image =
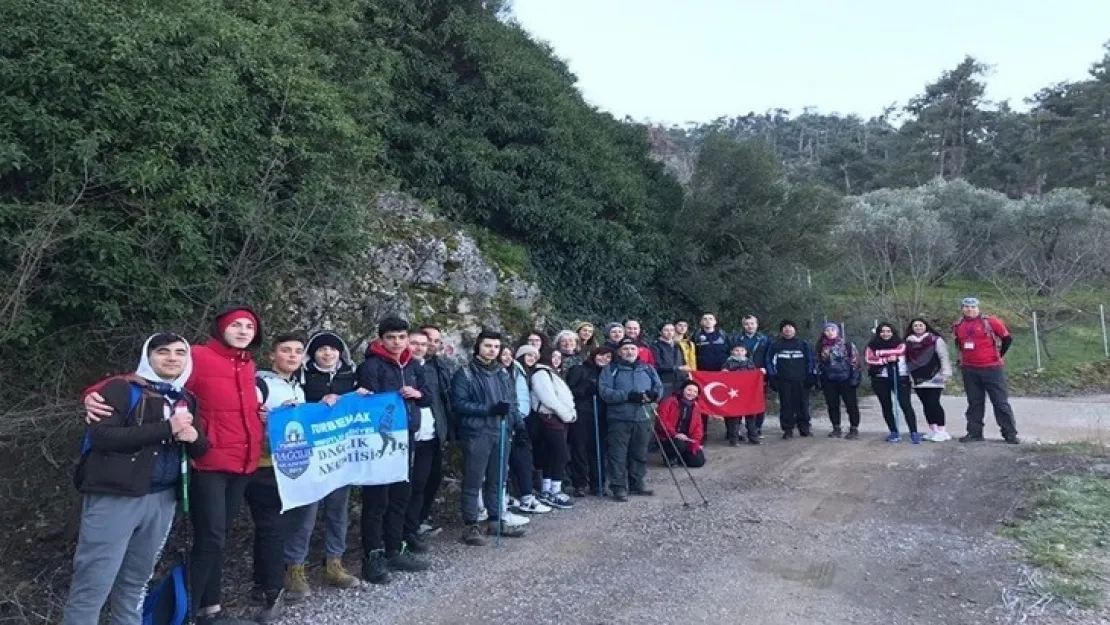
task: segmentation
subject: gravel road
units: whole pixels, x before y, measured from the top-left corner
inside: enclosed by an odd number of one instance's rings
[[[1011,596],[1022,576],[1007,542],[996,535],[998,525],[1019,503],[1019,486],[1031,463],[1021,449],[1001,444],[885,444],[878,412],[865,403],[863,441],[827,440],[824,418],[816,419],[816,438],[782,441],[770,426],[767,445],[725,447],[720,423],[712,424],[708,466],[693,472],[711,505],[684,509],[667,469],[656,463],[649,472],[657,496],[621,504],[590,497],[570,511],[557,511],[534,520],[527,537],[484,548],[463,547],[454,528],[433,539],[432,572],[396,575],[392,585],[345,591],[320,590],[308,603],[290,607],[283,623],[427,625],[522,621],[537,624],[611,625],[640,623],[881,624],[975,624],[1012,622],[1014,614],[1002,604],[1004,591]],[[1016,400],[1023,437],[1032,440],[1087,439],[1101,437],[1100,418],[1110,415],[1108,397],[1085,401]],[[962,400],[951,399],[949,417],[962,422]],[[683,477],[688,499],[699,500]]]

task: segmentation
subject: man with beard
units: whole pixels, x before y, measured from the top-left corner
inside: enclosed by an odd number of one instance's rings
[[[608,435],[608,480],[614,500],[624,502],[632,495],[650,496],[654,493],[645,486],[648,447],[652,434],[652,423],[644,405],[659,400],[663,393],[663,386],[654,368],[640,361],[638,345],[631,339],[625,338],[619,344],[619,358],[603,370],[599,377],[599,396],[607,405]]]

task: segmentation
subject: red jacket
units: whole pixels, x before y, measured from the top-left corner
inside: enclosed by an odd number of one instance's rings
[[[671,395],[660,402],[658,408],[657,430],[665,445],[670,444],[665,442],[667,436],[672,438],[678,433],[677,429],[681,415],[681,403],[677,396]],[[688,431],[684,433],[691,439],[690,448],[691,453],[695,453],[702,448],[701,442],[703,435],[702,415],[696,402],[691,406],[691,416]]]
[[[194,394],[198,403],[198,413],[210,444],[209,453],[193,462],[197,470],[243,474],[253,473],[258,466],[265,429],[260,417],[260,406],[255,382],[256,368],[249,351],[231,348],[216,339],[192,348],[193,371],[185,387]]]
[[[639,360],[644,363],[653,367],[656,367],[656,362],[654,353],[649,346],[640,344],[642,345],[638,345],[639,355]]]
[[[1000,353],[1000,340],[1009,337],[1010,333],[1002,321],[992,316],[983,316],[978,318],[970,319],[963,317],[953,325],[956,342],[956,347],[960,356],[961,366],[965,368],[990,368],[1003,366],[1004,360]]]

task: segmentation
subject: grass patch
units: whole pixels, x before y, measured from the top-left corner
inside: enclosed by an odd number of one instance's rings
[[[1028,513],[1005,530],[1004,534],[1017,541],[1022,550],[1024,561],[1046,573],[1045,589],[1057,598],[1087,608],[1102,606],[1110,549],[1110,479],[1087,475],[1049,475],[1043,482],[1044,492],[1035,498]],[[1084,454],[1090,450],[1071,449]]]

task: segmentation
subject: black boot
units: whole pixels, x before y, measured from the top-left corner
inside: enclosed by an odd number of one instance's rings
[[[389,568],[385,556],[384,550],[375,550],[365,555],[363,561],[361,574],[363,579],[368,582],[375,584],[386,584],[390,582]]]
[[[428,563],[415,557],[409,553],[405,551],[388,555],[385,559],[389,569],[396,571],[419,572],[427,570],[429,567]]]
[[[783,432],[782,438],[785,440],[792,439],[794,438],[794,434],[793,430],[787,430]]]
[[[838,425],[829,433],[828,437],[833,438],[841,438],[843,435],[842,429]]]
[[[959,438],[958,441],[961,443],[967,443],[982,442],[985,440],[981,433],[977,435],[969,433],[964,436]]]
[[[404,542],[406,550],[414,554],[423,554],[428,552],[428,548],[426,544],[416,536],[413,535],[406,538]]]
[[[846,440],[857,440],[859,437],[859,432],[858,427],[852,426],[854,427],[850,427],[848,434],[845,436]]]

